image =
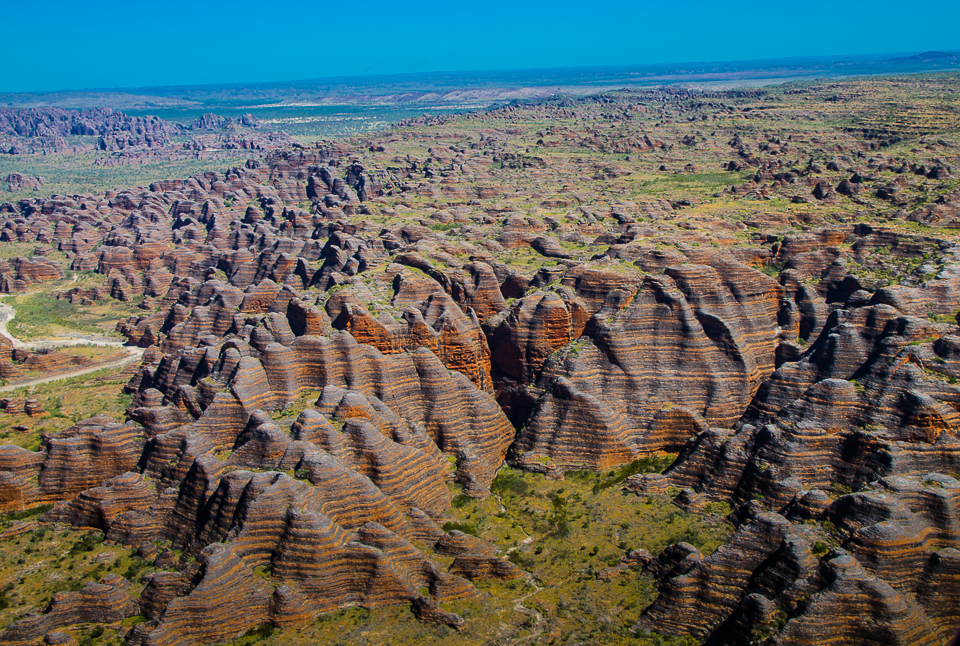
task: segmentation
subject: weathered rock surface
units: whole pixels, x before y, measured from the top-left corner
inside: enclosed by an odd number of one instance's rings
[[[228,641],[261,624],[296,627],[336,608],[406,602],[421,620],[464,626],[441,604],[477,593],[470,580],[524,576],[494,545],[443,526],[455,492],[484,497],[503,461],[557,478],[570,469],[604,470],[664,451],[681,455],[666,473],[630,477],[625,490],[648,496],[681,490],[674,503],[697,512],[711,503],[730,503],[735,537],[709,556],[682,542],[655,556],[636,549],[600,574],[618,584],[638,569],[658,580],[660,593],[636,627],[692,635],[708,643],[946,643],[957,624],[960,421],[960,251],[950,230],[960,226],[952,143],[925,136],[905,161],[884,151],[902,140],[886,131],[789,131],[803,113],[784,111],[782,99],[822,90],[700,92],[671,88],[508,105],[482,113],[415,120],[378,138],[290,146],[230,169],[95,195],[56,196],[0,203],[0,241],[36,248],[0,262],[0,292],[14,292],[66,276],[58,259],[99,279],[65,287],[55,298],[83,308],[111,298],[139,308],[116,329],[146,353],[127,384],[130,423],[94,418],[45,437],[38,452],[0,445],[0,512],[53,503],[40,522],[98,529],[162,569],[149,575],[138,600],[113,579],[55,599],[47,613],[23,617],[1,637],[13,643],[69,641],[69,627],[144,614],[129,642],[170,646]],[[233,122],[208,114],[185,127],[106,111],[0,111],[0,149],[16,154],[67,149],[71,137],[96,137],[106,165],[137,162],[144,154],[195,155],[210,147],[264,151],[288,144],[247,116]],[[66,369],[62,353],[18,351],[0,338],[0,378]],[[13,397],[0,403],[7,415],[41,416],[37,401]],[[687,195],[721,165],[736,184]],[[652,174],[665,180],[669,195],[648,196],[641,183]],[[31,190],[31,178],[11,175],[6,184]],[[171,153],[170,137],[193,137]]]
[[[15,622],[0,635],[5,644],[15,645],[36,643],[41,637],[58,629],[79,624],[118,622],[138,613],[139,608],[135,598],[129,593],[127,581],[119,575],[109,574],[98,582],[89,582],[80,592],[61,592],[54,595],[49,606],[43,614],[30,615]]]
[[[544,365],[538,386],[545,390],[516,445],[521,463],[532,465],[543,456],[560,468],[607,468],[646,453],[679,448],[690,436],[709,425],[726,426],[736,421],[765,377],[773,371],[778,308],[782,293],[778,283],[739,264],[717,260],[716,266],[692,265],[665,268],[662,276],[647,276],[632,292],[621,289],[610,290],[602,307],[593,313],[578,341]]]

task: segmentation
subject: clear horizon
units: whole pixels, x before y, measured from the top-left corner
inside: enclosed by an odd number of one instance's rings
[[[730,59],[707,61],[696,60],[653,63],[626,63],[545,67],[525,67],[501,69],[451,69],[410,72],[366,73],[304,78],[274,79],[258,79],[242,81],[216,81],[199,83],[129,86],[77,87],[65,87],[53,89],[26,91],[18,90],[4,91],[3,94],[47,94],[81,92],[109,92],[147,90],[158,90],[170,88],[231,87],[262,85],[267,86],[288,83],[330,82],[334,83],[351,81],[359,79],[398,78],[421,76],[443,76],[463,74],[483,74],[541,72],[635,68],[639,70],[649,67],[663,66],[668,68],[690,65],[706,65],[741,64],[809,59],[826,61],[848,59],[855,60],[916,55],[926,52],[939,52],[960,54],[960,50],[934,50],[897,52],[867,52],[843,55],[827,54],[810,54],[798,56],[754,59]]]
[[[892,0],[852,1],[838,7],[821,2],[806,3],[807,12],[798,13],[795,7],[764,7],[762,11],[731,11],[715,2],[692,0],[680,6],[610,0],[601,11],[584,12],[582,2],[514,3],[496,0],[473,6],[455,6],[427,0],[410,10],[398,10],[395,3],[373,0],[351,12],[288,0],[279,0],[263,10],[264,5],[246,0],[231,4],[229,12],[197,14],[197,5],[178,0],[146,7],[109,0],[92,9],[62,0],[53,0],[43,8],[57,18],[42,25],[42,36],[28,46],[13,46],[5,51],[5,73],[0,80],[0,93],[26,93],[203,85],[230,85],[409,74],[438,74],[589,67],[727,62],[806,57],[853,57],[884,52],[960,51],[960,6],[938,8],[936,21],[926,12],[903,13]],[[36,10],[17,2],[4,10],[10,26],[37,25]]]

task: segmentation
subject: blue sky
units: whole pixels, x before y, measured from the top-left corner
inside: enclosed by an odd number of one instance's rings
[[[921,6],[887,0],[832,2],[728,2],[695,0],[539,2],[488,0],[483,3],[427,0],[406,3],[375,0],[336,3],[281,0],[204,3],[195,1],[78,3],[54,0],[38,3],[4,0],[1,15],[5,23],[0,92],[270,81],[391,73],[739,60],[810,55],[842,55],[933,50],[960,50],[960,3],[952,1]]]

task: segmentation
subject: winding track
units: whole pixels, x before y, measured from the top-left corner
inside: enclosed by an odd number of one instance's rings
[[[8,392],[25,387],[33,387],[40,384],[57,381],[107,369],[122,367],[141,359],[144,352],[143,348],[128,346],[121,342],[94,335],[74,335],[66,339],[47,339],[31,342],[25,342],[18,339],[11,334],[8,329],[8,323],[15,318],[16,310],[6,302],[0,302],[0,334],[11,341],[15,349],[34,349],[82,345],[92,345],[102,347],[112,347],[126,349],[128,353],[126,357],[108,363],[91,366],[80,369],[59,373],[45,377],[33,379],[15,384],[0,387],[0,392]]]

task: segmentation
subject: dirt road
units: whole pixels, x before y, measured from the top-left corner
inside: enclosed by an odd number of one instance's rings
[[[107,363],[59,373],[14,384],[0,387],[0,392],[8,392],[19,388],[28,387],[78,376],[106,369],[121,367],[140,360],[144,352],[142,348],[128,346],[119,341],[96,335],[72,335],[68,338],[58,339],[47,339],[30,342],[23,342],[12,335],[8,329],[8,323],[16,317],[16,310],[8,303],[0,302],[0,335],[4,336],[11,341],[15,349],[28,349],[33,350],[44,348],[84,345],[121,348],[127,350],[127,357]]]

